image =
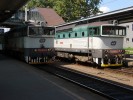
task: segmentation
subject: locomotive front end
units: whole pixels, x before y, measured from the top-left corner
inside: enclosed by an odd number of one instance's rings
[[[20,59],[23,60],[29,64],[39,64],[50,63],[54,61],[56,55],[54,47],[54,42],[55,28],[53,27],[46,27],[38,25],[24,24],[26,25],[19,26],[15,28],[14,28],[5,35],[5,50],[6,54],[8,54],[12,56]]]
[[[101,65],[102,67],[117,66],[123,66],[124,64],[124,59],[123,59],[125,54],[125,50],[123,48],[123,41],[124,37],[126,34],[126,28],[122,26],[116,26],[106,25],[104,26],[103,24],[101,31],[102,29],[102,34],[100,35],[104,38],[101,39],[105,42],[104,43],[103,45],[105,45],[101,47],[103,47],[102,53],[103,59],[101,60],[103,60]]]
[[[28,62],[30,64],[39,64],[50,63],[54,61],[55,57],[54,41],[54,28],[52,27],[29,27],[29,32],[28,36],[25,39],[25,47],[28,48],[29,48],[27,53],[27,55],[25,51],[25,55],[26,59],[25,57],[26,62]]]

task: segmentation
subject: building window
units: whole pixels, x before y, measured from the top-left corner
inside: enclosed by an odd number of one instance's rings
[[[126,42],[129,42],[129,38],[126,38]]]
[[[132,41],[133,43],[133,39],[132,37]]]

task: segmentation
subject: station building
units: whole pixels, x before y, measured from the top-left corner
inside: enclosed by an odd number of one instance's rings
[[[19,11],[15,14],[14,15],[10,20],[16,19],[14,20],[18,19],[24,22],[24,21],[27,22],[35,23],[39,25],[46,26],[53,26],[65,23],[66,22],[62,19],[63,18],[59,16],[54,9],[50,8],[34,8],[30,9],[25,9],[25,11]]]

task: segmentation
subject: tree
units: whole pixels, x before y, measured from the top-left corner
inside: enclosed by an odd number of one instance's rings
[[[28,8],[43,7],[48,7],[53,8],[53,0],[30,0],[27,5]]]
[[[35,7],[49,7],[54,9],[64,20],[68,22],[69,21],[77,20],[78,19],[83,17],[87,17],[91,15],[95,15],[100,12],[98,8],[99,4],[103,1],[101,0],[32,0],[28,3],[28,7],[30,8]]]

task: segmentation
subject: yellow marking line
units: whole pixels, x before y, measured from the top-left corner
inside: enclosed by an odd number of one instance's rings
[[[101,67],[105,67],[118,66],[122,66],[122,64],[101,64]]]

